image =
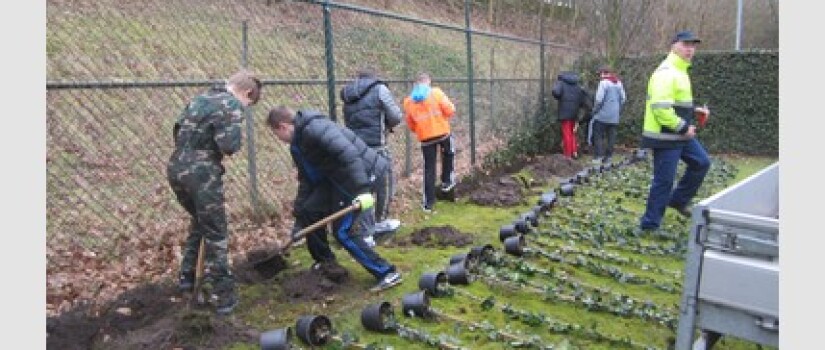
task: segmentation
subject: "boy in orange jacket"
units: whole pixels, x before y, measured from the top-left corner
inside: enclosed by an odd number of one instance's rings
[[[431,87],[431,80],[429,74],[420,72],[410,95],[405,97],[403,101],[403,107],[406,123],[410,130],[416,134],[421,146],[424,163],[424,196],[422,208],[427,213],[432,213],[436,199],[435,193],[436,160],[438,147],[440,147],[442,156],[441,179],[441,190],[448,193],[456,184],[454,169],[454,163],[455,149],[450,129],[449,119],[455,114],[455,106],[439,87]]]

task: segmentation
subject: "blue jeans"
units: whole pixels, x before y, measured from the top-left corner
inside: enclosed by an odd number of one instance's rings
[[[659,148],[653,149],[653,178],[650,188],[645,212],[640,220],[640,229],[657,229],[661,224],[661,220],[668,205],[678,207],[687,205],[696,194],[704,179],[710,167],[710,159],[706,151],[698,140],[692,139],[683,146],[675,148]],[[687,167],[674,190],[673,185],[676,176],[679,159],[685,162]]]
[[[354,231],[361,229],[355,226],[369,224],[374,225],[372,208],[368,211],[348,214],[333,222],[333,236],[342,246],[358,263],[379,280],[386,276],[387,274],[396,270],[395,266],[384,259],[364,241],[364,237]],[[305,237],[307,246],[314,261],[319,263],[335,261],[336,257],[329,245],[326,228],[320,228]]]

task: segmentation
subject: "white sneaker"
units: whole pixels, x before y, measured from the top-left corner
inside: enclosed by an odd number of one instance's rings
[[[400,220],[394,219],[386,219],[382,221],[375,224],[375,232],[378,233],[392,232],[397,230],[401,224]]]
[[[444,192],[448,192],[453,189],[456,185],[456,182],[454,181],[447,183],[442,183],[441,187],[441,191]]]
[[[379,292],[393,287],[401,283],[403,279],[400,273],[396,272],[392,272],[387,275],[373,287],[370,290],[373,292]]]
[[[374,236],[368,236],[364,238],[364,240],[370,248],[372,248],[376,246],[376,243],[373,237]]]

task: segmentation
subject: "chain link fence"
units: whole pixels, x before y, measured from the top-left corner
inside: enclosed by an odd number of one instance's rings
[[[483,166],[480,159],[541,118],[552,118],[555,103],[548,102],[549,88],[558,71],[596,50],[575,45],[597,36],[585,21],[576,22],[576,1],[523,1],[501,0],[444,1],[432,0],[295,1],[151,0],[136,2],[111,0],[48,0],[47,7],[47,243],[49,299],[72,299],[67,284],[85,269],[72,267],[77,251],[89,252],[82,257],[104,270],[108,261],[125,261],[134,267],[130,276],[88,276],[89,290],[105,290],[116,279],[142,280],[148,272],[155,278],[173,273],[179,259],[177,250],[188,225],[188,216],[175,201],[166,180],[166,161],[172,150],[172,124],[188,100],[244,66],[262,77],[265,85],[262,100],[247,112],[243,151],[226,162],[225,190],[231,231],[238,236],[231,244],[236,251],[272,238],[242,234],[252,228],[288,220],[296,185],[289,152],[265,127],[267,109],[283,103],[295,109],[314,108],[342,120],[339,91],[361,66],[375,66],[399,102],[410,91],[415,74],[424,70],[433,76],[433,85],[442,87],[458,108],[452,124],[458,147],[456,166],[461,175]],[[418,201],[422,162],[418,143],[403,124],[389,138],[402,199],[393,205],[403,205],[405,185]]]

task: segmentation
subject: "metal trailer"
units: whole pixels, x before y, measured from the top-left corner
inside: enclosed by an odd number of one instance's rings
[[[778,161],[744,180],[696,204],[693,209],[685,271],[685,278],[675,345],[675,350],[700,349],[711,349],[721,336],[731,336],[764,345],[778,347],[779,324],[778,303],[779,275],[779,216],[779,166]]]

